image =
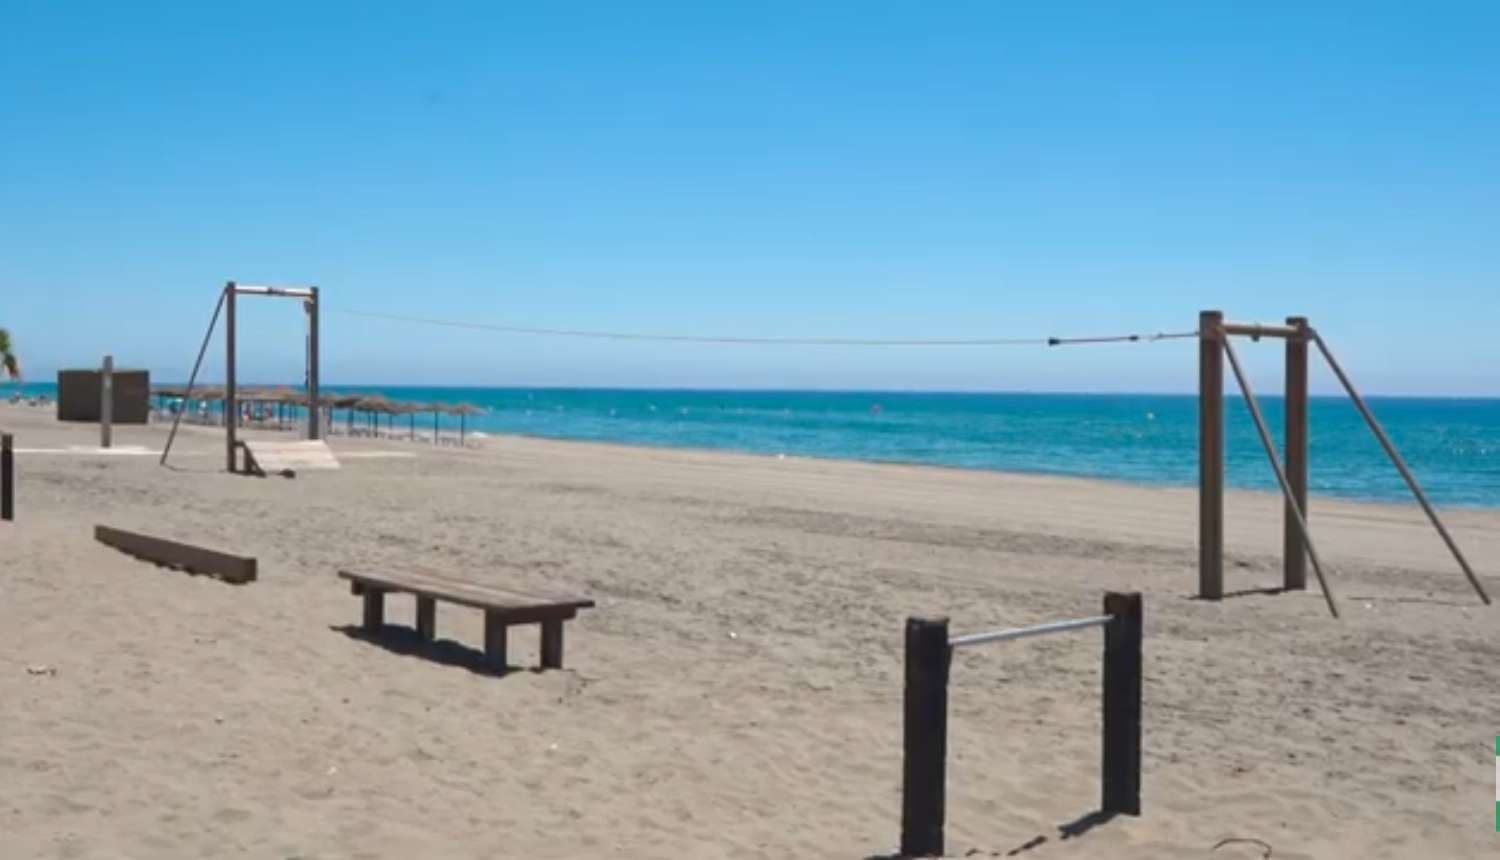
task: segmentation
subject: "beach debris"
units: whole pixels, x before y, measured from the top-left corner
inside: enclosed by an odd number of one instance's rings
[[[328,767],[326,772],[328,776],[335,776],[338,772],[338,768],[335,764]]]
[[[1234,837],[1221,840],[1214,845],[1211,851],[1217,851],[1222,847],[1229,845],[1242,844],[1254,845],[1262,849],[1261,860],[1269,860],[1273,854],[1273,848],[1269,843],[1261,839],[1253,838]]]
[[[34,676],[56,676],[58,670],[54,667],[42,664],[28,665],[26,669],[27,674]]]
[[[727,635],[729,639],[733,640],[737,639],[737,633],[734,631],[729,631]]]

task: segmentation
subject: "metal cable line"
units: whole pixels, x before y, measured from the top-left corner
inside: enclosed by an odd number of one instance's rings
[[[1198,336],[1198,332],[1136,334],[1102,337],[1067,338],[1049,337],[1009,338],[866,338],[844,337],[779,337],[692,335],[553,328],[439,319],[350,309],[332,309],[336,313],[372,319],[515,334],[624,341],[745,345],[800,346],[917,347],[1045,346],[1121,342],[1145,342]]]

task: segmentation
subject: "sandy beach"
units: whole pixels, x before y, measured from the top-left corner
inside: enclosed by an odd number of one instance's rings
[[[0,405],[0,426],[18,437],[17,521],[0,524],[0,853],[8,858],[874,857],[896,851],[900,813],[902,626],[908,614],[947,614],[958,633],[1097,613],[1104,590],[1142,590],[1147,601],[1143,817],[1115,819],[1066,839],[1062,828],[1098,806],[1099,648],[1095,631],[959,651],[952,672],[948,806],[949,854],[1026,858],[1459,858],[1493,856],[1491,746],[1500,724],[1500,607],[1483,607],[1416,507],[1314,499],[1310,517],[1346,617],[1331,620],[1318,592],[1265,594],[1280,581],[1280,499],[1264,493],[1232,492],[1227,503],[1230,600],[1196,601],[1195,492],[1061,478],[493,437],[478,451],[374,439],[332,439],[342,470],[266,480],[225,475],[220,433],[186,427],[168,469],[150,455],[89,453],[97,428],[56,424],[49,411]],[[428,569],[519,588],[584,593],[599,603],[569,625],[566,670],[488,675],[470,668],[483,636],[480,612],[440,605],[437,647],[419,653],[358,635],[359,603],[335,576],[337,569]],[[98,523],[258,556],[260,581],[241,587],[152,567],[92,541]],[[1447,520],[1491,591],[1500,595],[1500,511],[1454,510]],[[164,427],[116,428],[116,445],[160,451]],[[526,628],[512,634],[512,665],[535,666],[537,639]],[[391,597],[388,621],[411,624],[411,600]]]

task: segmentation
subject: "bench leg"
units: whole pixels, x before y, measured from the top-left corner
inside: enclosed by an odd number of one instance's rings
[[[561,669],[563,664],[563,628],[564,622],[560,620],[550,620],[541,622],[541,668]]]
[[[492,611],[485,611],[485,648],[486,660],[492,669],[503,672],[507,667],[507,626],[500,614]]]
[[[378,631],[384,624],[384,592],[376,589],[367,588],[362,591],[363,601],[363,627],[368,631]]]
[[[416,627],[419,637],[426,641],[432,641],[435,637],[435,599],[428,597],[416,596]]]

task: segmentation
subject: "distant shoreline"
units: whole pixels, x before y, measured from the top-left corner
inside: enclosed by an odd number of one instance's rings
[[[1123,390],[1116,391],[1074,390],[803,388],[753,387],[713,387],[550,385],[507,384],[503,385],[468,385],[413,383],[352,383],[324,381],[321,385],[323,391],[387,391],[416,390],[466,392],[529,392],[709,394],[860,395],[883,396],[970,396],[1051,397],[1150,397],[1196,399],[1198,394],[1193,391]],[[1488,394],[1387,394],[1366,392],[1362,395],[1369,401],[1500,402],[1500,392]],[[17,382],[0,381],[0,397],[21,390],[43,389],[49,394],[56,391],[56,382]],[[238,384],[243,388],[288,387],[285,380],[257,381],[241,380]],[[1346,400],[1346,394],[1335,391],[1309,394],[1313,400]],[[185,387],[186,380],[152,379],[152,386]],[[1278,392],[1256,392],[1257,399],[1280,401],[1283,397]],[[219,382],[199,382],[204,387],[223,385]]]
[[[376,409],[381,426],[392,424],[390,412],[409,407],[418,415],[396,414],[393,424],[454,435],[462,431],[533,438],[609,442],[642,448],[723,451],[860,462],[905,464],[1003,473],[1093,478],[1143,486],[1193,487],[1198,481],[1197,397],[1184,395],[1037,393],[960,393],[505,387],[325,386],[325,394],[377,394],[396,406]],[[1374,410],[1436,503],[1445,507],[1500,508],[1500,399],[1448,398],[1373,398]],[[1355,410],[1344,398],[1320,397],[1312,400],[1310,489],[1316,496],[1406,504],[1411,496]],[[1276,491],[1275,480],[1242,404],[1235,398],[1226,405],[1226,479],[1230,487]],[[1282,398],[1265,397],[1262,404],[1277,435],[1284,420]],[[304,410],[293,402],[275,408],[290,424],[305,420]],[[17,393],[54,396],[53,386],[33,382]],[[335,410],[334,426],[344,426],[350,417],[348,401]],[[465,419],[445,413],[462,403],[475,407]],[[373,426],[368,410],[354,417],[357,424]]]

